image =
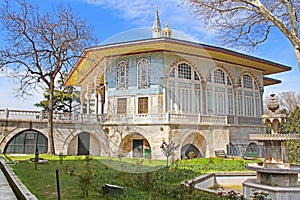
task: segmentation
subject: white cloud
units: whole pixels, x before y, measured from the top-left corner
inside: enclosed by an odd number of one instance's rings
[[[160,20],[163,27],[167,21],[170,28],[179,32],[186,34],[189,38],[193,38],[197,41],[208,43],[212,43],[212,39],[214,38],[214,31],[207,31],[203,25],[202,27],[200,21],[196,20],[195,17],[190,14],[190,9],[183,5],[179,5],[179,0],[150,0],[136,0],[132,1],[128,0],[113,0],[109,1],[103,0],[80,0],[93,5],[108,8],[113,10],[113,14],[128,21],[138,27],[148,27],[152,26],[154,18],[156,6],[158,5]]]
[[[103,0],[81,0],[84,2],[94,5],[109,8],[115,10],[115,14],[123,18],[130,20],[147,17],[150,13],[152,11],[151,7],[151,3],[148,2],[150,1],[144,0],[127,1],[121,0],[109,0],[111,1]]]
[[[40,102],[43,97],[42,93],[39,93],[35,92],[32,96],[28,96],[25,98],[16,97],[16,93],[14,89],[13,89],[15,85],[14,84],[11,79],[0,73],[0,82],[1,88],[0,86],[1,102],[0,109],[4,109],[6,108],[10,109],[29,110],[41,110],[34,106],[34,103]]]

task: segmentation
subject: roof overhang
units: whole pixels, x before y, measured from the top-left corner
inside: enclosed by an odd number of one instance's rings
[[[263,75],[268,75],[287,71],[291,70],[291,67],[244,54],[229,50],[219,47],[185,41],[169,38],[153,38],[151,39],[143,40],[119,43],[94,47],[86,49],[78,60],[65,83],[65,85],[70,85],[77,86],[86,76],[89,73],[99,64],[99,60],[102,60],[108,57],[114,57],[138,53],[164,51],[186,55],[194,56],[232,64],[254,69],[262,71]],[[278,80],[268,78],[264,79],[264,85],[270,85],[278,83]]]
[[[281,83],[281,80],[271,78],[267,77],[263,77],[263,85],[266,86],[273,85]]]

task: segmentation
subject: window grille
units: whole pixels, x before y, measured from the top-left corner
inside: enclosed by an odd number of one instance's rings
[[[141,114],[147,114],[148,112],[148,97],[141,97],[139,98],[138,99],[138,113]]]
[[[243,84],[244,88],[246,88],[253,89],[253,85],[252,78],[250,75],[246,74],[244,75],[243,76]]]
[[[189,65],[185,63],[182,63],[178,65],[178,78],[189,79],[191,79],[191,66],[189,66]]]
[[[127,99],[125,98],[121,98],[117,100],[117,114],[127,114]]]
[[[220,69],[216,69],[215,71],[214,69],[214,83],[223,84],[225,84],[225,75],[224,71]]]

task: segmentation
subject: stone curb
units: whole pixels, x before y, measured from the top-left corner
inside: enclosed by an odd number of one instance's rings
[[[14,192],[16,196],[19,200],[38,200],[26,187],[17,176],[13,171],[11,167],[7,164],[5,162],[2,158],[2,156],[1,155],[0,162],[0,166],[11,187]]]

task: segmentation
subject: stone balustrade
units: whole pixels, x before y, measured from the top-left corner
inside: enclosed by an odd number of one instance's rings
[[[300,134],[296,133],[294,134],[250,134],[249,137],[250,140],[267,141],[279,141],[296,140],[300,140]]]
[[[65,113],[64,113],[54,113],[54,121],[64,121],[98,123],[117,123],[140,124],[162,124],[160,123],[169,124],[186,124],[190,125],[194,124],[205,125],[222,125],[237,124],[258,125],[262,125],[262,119],[258,117],[235,116],[231,115],[218,115],[190,114],[167,113],[149,114],[104,114],[100,115],[92,114]],[[2,109],[0,112],[0,119],[15,120],[47,120],[47,112],[41,111],[10,110],[6,109]]]

